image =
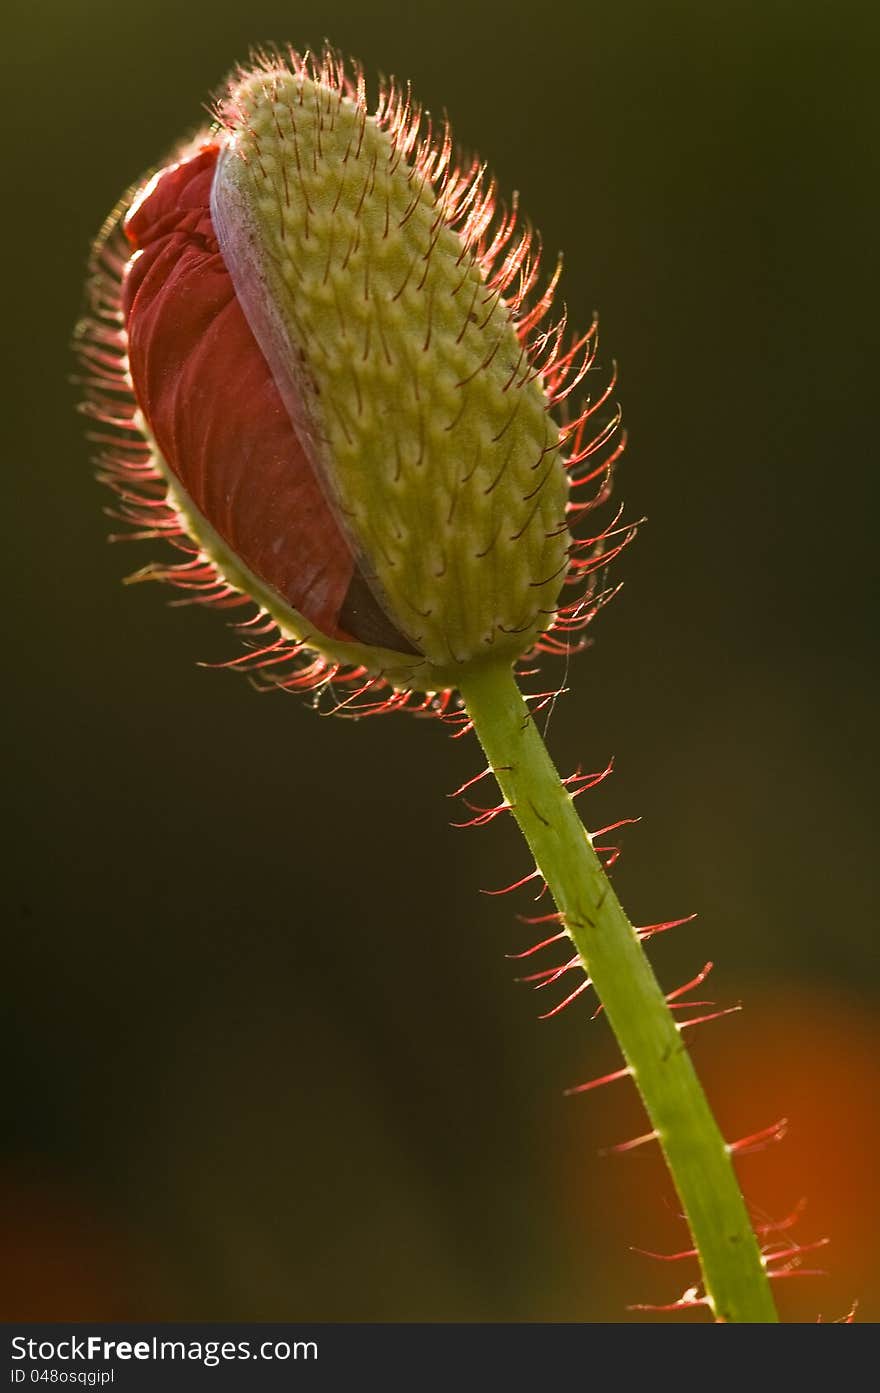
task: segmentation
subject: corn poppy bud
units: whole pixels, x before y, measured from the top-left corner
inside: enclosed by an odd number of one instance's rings
[[[556,277],[541,290],[536,239],[501,205],[480,164],[456,167],[448,125],[437,135],[406,92],[391,84],[368,113],[363,80],[328,52],[319,60],[268,58],[236,76],[217,109],[217,122],[127,199],[96,251],[95,316],[82,328],[79,347],[93,374],[90,412],[126,433],[124,444],[104,437],[103,474],[123,492],[123,518],[191,548],[189,561],[150,571],[222,606],[252,598],[281,635],[267,650],[270,664],[296,658],[289,685],[306,685],[342,673],[430,693],[454,688],[466,666],[507,655],[511,662],[537,644],[565,646],[546,631],[585,624],[602,596],[560,605],[562,585],[597,569],[606,533],[579,559],[569,529],[570,514],[598,502],[571,503],[572,467],[588,461],[581,483],[598,478],[603,498],[614,457],[615,415],[591,440],[588,423],[608,393],[560,424],[552,412],[594,363],[596,327],[564,351],[565,318],[546,328]],[[132,410],[106,408],[112,392],[133,394]]]
[[[459,793],[493,772],[503,800],[492,808],[468,806],[475,826],[511,812],[534,855],[534,868],[506,889],[541,881],[554,899],[554,933],[526,950],[524,957],[569,938],[577,951],[561,966],[526,975],[546,987],[576,969],[583,980],[545,1015],[555,1015],[593,986],[623,1049],[624,1065],[571,1091],[634,1079],[648,1110],[652,1129],[614,1150],[660,1142],[691,1226],[704,1283],[664,1309],[704,1306],[720,1320],[776,1320],[767,1279],[791,1275],[760,1253],[730,1157],[781,1135],[780,1125],[725,1143],[680,1042],[681,1031],[727,1011],[675,1020],[685,987],[663,993],[638,943],[670,922],[635,931],[607,880],[600,856],[616,854],[585,831],[571,800],[604,776],[559,778],[510,668],[535,650],[566,654],[611,592],[598,579],[635,530],[613,522],[576,541],[571,526],[608,498],[613,466],[624,445],[610,383],[572,409],[573,394],[596,363],[597,325],[566,344],[566,314],[550,319],[558,273],[542,284],[538,240],[499,199],[480,162],[456,164],[448,124],[436,131],[404,89],[388,84],[370,113],[362,75],[328,51],[318,59],[264,56],[236,76],[216,109],[216,122],[124,200],[101,235],[93,260],[92,313],[77,331],[102,476],[120,495],[116,514],[143,536],[167,538],[186,555],[180,563],[149,568],[137,577],[169,579],[196,599],[231,610],[254,604],[257,611],[237,626],[253,649],[231,663],[278,687],[319,690],[354,683],[338,707],[432,711],[474,728],[488,763]],[[384,684],[380,700],[360,698]]]

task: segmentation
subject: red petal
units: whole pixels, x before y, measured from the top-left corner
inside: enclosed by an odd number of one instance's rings
[[[229,548],[254,574],[329,637],[348,637],[337,622],[356,569],[354,558],[286,412],[267,363],[245,319],[214,236],[208,200],[219,147],[206,144],[190,159],[162,171],[136,200],[125,224],[134,253],[124,277],[123,300],[131,373],[137,399],[163,457],[193,502]]]

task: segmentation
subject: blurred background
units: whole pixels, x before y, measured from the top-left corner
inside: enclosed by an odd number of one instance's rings
[[[728,1137],[789,1118],[789,1138],[739,1166],[747,1198],[759,1220],[782,1219],[805,1199],[795,1238],[833,1240],[814,1262],[828,1274],[778,1284],[785,1320],[880,1317],[875,811],[877,667],[872,594],[876,491],[876,347],[877,11],[861,3],[599,0],[451,0],[417,9],[385,0],[122,5],[105,0],[15,2],[4,64],[7,592],[5,764],[9,793],[2,1024],[5,1129],[0,1175],[2,1314],[8,1318],[249,1318],[343,1320],[644,1321],[627,1303],[674,1300],[695,1274],[632,1253],[688,1246],[658,1157],[598,1153],[645,1128],[625,1085],[567,1100],[564,1088],[617,1066],[612,1038],[585,1000],[548,1022],[506,958],[531,941],[513,915],[530,901],[479,896],[528,868],[512,825],[456,832],[448,793],[481,766],[475,746],[428,722],[322,720],[297,698],[255,695],[242,680],[195,666],[237,654],[220,616],[166,606],[171,593],[119,583],[156,553],[146,544],[107,545],[102,492],[92,479],[68,348],[91,238],[124,188],[201,119],[201,105],[255,41],[332,42],[379,70],[410,78],[428,108],[449,110],[459,141],[483,154],[566,262],[563,291],[576,323],[601,310],[605,359],[617,356],[630,439],[617,494],[649,522],[616,568],[625,590],[598,622],[553,718],[549,746],[564,771],[616,761],[615,776],[580,803],[589,826],[638,814],[613,878],[637,924],[700,911],[697,921],[656,941],[651,957],[669,988],[715,959],[712,996],[745,1011],[697,1031],[692,1049]]]

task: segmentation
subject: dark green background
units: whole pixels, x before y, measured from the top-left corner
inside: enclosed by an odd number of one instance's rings
[[[200,120],[200,105],[254,41],[333,42],[378,69],[408,77],[428,107],[449,110],[459,140],[480,150],[566,262],[564,294],[575,322],[601,309],[605,354],[618,357],[630,444],[618,492],[649,523],[617,568],[626,588],[600,621],[552,722],[550,747],[565,770],[617,760],[617,774],[584,810],[592,825],[637,812],[616,881],[637,922],[700,909],[700,922],[657,944],[655,962],[670,987],[713,956],[724,1000],[797,992],[862,1013],[877,1010],[874,849],[876,385],[877,26],[869,4],[466,1],[407,7],[383,0],[131,5],[16,3],[4,61],[5,516],[8,806],[2,1057],[10,1124],[3,1175],[9,1212],[32,1242],[36,1275],[12,1279],[12,1313],[340,1319],[625,1319],[626,1300],[674,1295],[684,1283],[635,1264],[625,1247],[651,1238],[614,1213],[599,1147],[620,1139],[603,1096],[567,1103],[560,1090],[614,1064],[609,1039],[584,1006],[544,1024],[502,954],[526,943],[510,902],[477,895],[527,869],[511,827],[452,832],[446,793],[479,767],[475,747],[426,722],[322,720],[297,699],[255,696],[244,682],[194,666],[236,653],[219,616],[165,607],[167,593],[118,583],[152,555],[144,546],[110,547],[81,429],[68,349],[90,239],[124,187]],[[732,1077],[748,1015],[710,1029]]]

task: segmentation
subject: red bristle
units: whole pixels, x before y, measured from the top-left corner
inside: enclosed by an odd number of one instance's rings
[[[521,952],[504,955],[510,960],[520,960],[531,956],[544,948],[549,946],[554,943],[570,937],[565,929],[559,932]]]
[[[726,1145],[729,1153],[737,1155],[744,1155],[763,1150],[766,1146],[784,1139],[788,1130],[788,1120],[784,1118],[770,1126]]]
[[[654,1312],[658,1313],[707,1307],[712,1310],[712,1303],[706,1295],[700,1295],[698,1286],[694,1286],[687,1289],[680,1299],[673,1302],[657,1304],[651,1303],[635,1303],[627,1306],[627,1310],[632,1311]]]
[[[585,979],[573,992],[550,1010],[540,1015],[537,1019],[544,1020],[550,1019],[558,1014],[575,1000],[586,990],[592,985],[590,978]]]
[[[564,1090],[564,1096],[572,1096],[590,1091],[616,1081],[632,1076],[632,1070],[628,1065],[624,1067],[582,1084]]]
[[[510,893],[536,879],[543,879],[540,872],[537,868],[525,876],[509,885],[496,890],[480,890],[484,895],[493,896],[498,896]]]
[[[652,1131],[627,1141],[600,1150],[599,1155],[606,1156],[628,1153],[659,1139],[656,1131]]]

